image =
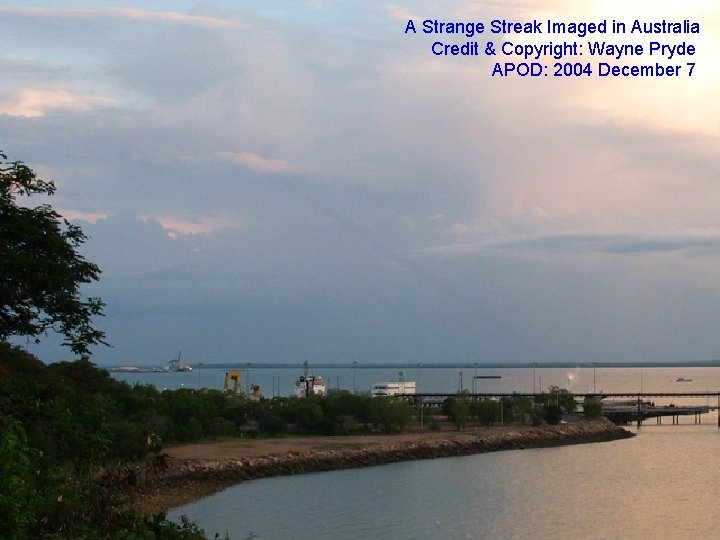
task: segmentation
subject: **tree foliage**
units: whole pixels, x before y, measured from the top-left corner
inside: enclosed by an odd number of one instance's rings
[[[40,179],[33,170],[20,161],[10,161],[0,150],[0,340],[5,341],[12,336],[25,336],[38,342],[40,336],[49,331],[54,331],[64,336],[64,343],[76,354],[87,355],[89,346],[104,342],[104,333],[94,328],[92,324],[93,317],[102,315],[104,304],[99,298],[82,298],[80,292],[81,285],[97,281],[101,269],[81,255],[77,249],[88,239],[79,227],[67,221],[48,204],[33,206],[26,205],[26,199],[36,195],[52,196],[56,189],[53,182]]]
[[[586,398],[583,404],[583,410],[586,417],[591,418],[599,418],[602,414],[602,402],[600,399],[592,398]]]
[[[444,401],[442,409],[447,418],[454,423],[457,429],[460,430],[464,429],[467,425],[468,421],[468,417],[471,411],[470,401],[467,395],[459,394],[457,396],[448,398]]]
[[[553,385],[549,387],[548,403],[554,404],[560,407],[565,413],[570,414],[575,410],[577,403],[574,394],[567,389],[563,389]]]
[[[543,406],[543,417],[548,425],[555,425],[559,424],[562,418],[563,412],[562,407],[554,404],[550,404]]]
[[[206,537],[195,525],[186,520],[179,524],[167,521],[162,515],[144,517],[129,511],[118,497],[122,490],[139,482],[124,460],[140,458],[160,449],[159,440],[151,431],[146,415],[148,406],[163,408],[161,393],[147,387],[132,387],[114,380],[104,371],[85,360],[55,364],[47,366],[24,351],[0,342],[0,524],[0,540],[60,539],[200,540]]]

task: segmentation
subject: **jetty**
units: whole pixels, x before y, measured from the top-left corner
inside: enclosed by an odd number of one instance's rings
[[[602,415],[617,424],[627,424],[631,422],[636,422],[638,426],[644,421],[650,418],[655,418],[657,423],[661,424],[664,417],[670,417],[673,424],[679,424],[679,416],[694,416],[694,422],[698,424],[702,423],[702,415],[708,413],[712,410],[718,410],[718,427],[720,427],[720,391],[688,391],[684,392],[625,392],[603,393],[574,393],[575,398],[581,402],[588,399],[596,399],[602,402]],[[554,394],[544,393],[490,392],[481,393],[419,393],[403,396],[413,401],[417,405],[440,405],[447,398],[457,398],[459,394],[472,399],[490,398],[495,399],[524,397],[538,403]],[[677,400],[679,398],[701,398],[717,400],[717,406],[684,405],[666,404],[656,405],[653,400],[657,398]]]

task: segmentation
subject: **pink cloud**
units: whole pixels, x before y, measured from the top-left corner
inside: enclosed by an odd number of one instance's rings
[[[8,99],[0,99],[0,114],[6,114],[11,116],[42,117],[48,110],[57,109],[73,110],[82,112],[113,105],[114,101],[108,98],[76,94],[61,90],[41,90],[27,89],[18,92]]]
[[[195,219],[188,219],[172,216],[152,216],[143,219],[151,219],[159,223],[171,238],[177,238],[178,235],[185,235],[206,234],[219,229],[238,227],[241,225],[235,220],[223,218],[207,217],[202,217]]]
[[[0,15],[8,16],[35,17],[66,19],[112,18],[139,20],[146,20],[207,26],[223,27],[234,26],[236,22],[208,16],[192,15],[176,12],[151,11],[129,8],[86,9],[72,8],[8,7],[0,7]]]
[[[108,213],[100,213],[84,212],[79,210],[69,209],[57,209],[59,214],[69,221],[82,221],[94,224],[100,220],[108,218]]]
[[[248,152],[232,153],[234,152],[222,152],[218,155],[229,161],[243,166],[256,172],[265,173],[272,173],[291,172],[296,170],[295,166],[288,162],[280,160],[266,158],[262,156]]]

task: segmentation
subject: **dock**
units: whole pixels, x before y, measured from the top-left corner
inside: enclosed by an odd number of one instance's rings
[[[656,418],[657,424],[662,424],[663,417],[670,417],[673,424],[679,424],[679,416],[694,416],[694,423],[701,423],[701,415],[709,413],[711,408],[708,406],[677,406],[673,405],[657,406],[645,403],[635,404],[623,404],[603,403],[602,415],[617,424],[627,424],[633,422],[641,422],[650,418]]]
[[[603,401],[602,415],[615,423],[622,424],[636,422],[638,426],[647,419],[655,418],[658,425],[662,423],[663,418],[669,417],[673,424],[679,424],[680,416],[693,416],[695,424],[702,424],[702,415],[708,413],[712,410],[718,410],[718,427],[720,427],[720,391],[688,391],[686,392],[653,392],[575,393],[575,399],[581,403],[586,399],[610,400],[614,399],[623,401]],[[497,399],[522,397],[531,399],[534,403],[541,402],[550,395],[546,393],[491,392],[467,393],[460,394],[471,399],[479,399],[488,398]],[[458,397],[459,393],[418,393],[402,396],[412,400],[415,404],[440,405],[446,399],[452,397]],[[702,406],[686,405],[654,405],[653,398],[701,398],[717,400],[717,406],[706,405]]]

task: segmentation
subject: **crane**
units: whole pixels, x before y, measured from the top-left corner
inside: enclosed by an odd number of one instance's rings
[[[241,375],[240,370],[229,370],[231,371],[226,371],[223,389],[223,393],[229,393],[231,384],[232,384],[232,393],[238,394],[242,392]],[[250,385],[252,392],[251,396],[255,398],[261,398],[261,390],[259,385],[255,384]]]

